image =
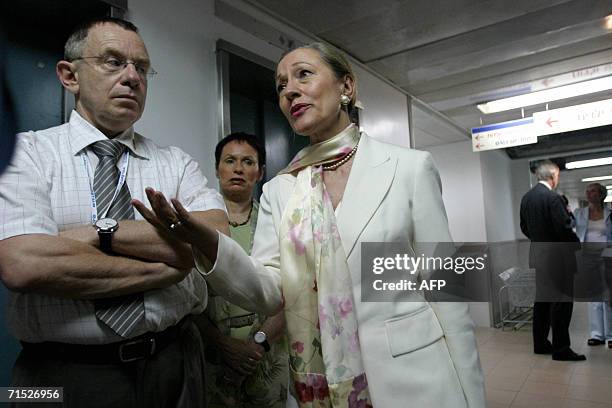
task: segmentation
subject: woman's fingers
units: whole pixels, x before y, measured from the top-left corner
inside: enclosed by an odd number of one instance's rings
[[[241,368],[244,370],[249,372],[249,374],[253,372],[256,368],[258,364],[259,360],[256,360],[250,357],[245,357],[241,362]]]
[[[264,356],[256,350],[250,347],[249,345],[249,348],[247,358],[251,361],[257,362]]]
[[[187,211],[179,201],[175,199],[171,199],[171,202],[178,215],[179,220],[186,224],[190,223],[190,215],[189,211]]]
[[[155,214],[150,210],[140,201],[136,199],[132,199],[132,204],[137,211],[142,215],[145,220],[155,227],[159,229],[165,229],[165,226],[161,224],[161,223]]]
[[[244,372],[246,372],[246,375],[250,375],[254,371],[255,367],[252,366],[247,364],[243,364],[241,367]]]
[[[244,368],[240,365],[239,366],[234,368],[234,370],[240,374],[240,375],[247,376],[251,374],[251,371],[248,370]]]
[[[155,215],[140,201],[136,199],[132,199],[131,202],[134,207],[143,217],[143,218],[149,222],[151,222],[155,220]]]
[[[241,360],[227,360],[227,364],[235,371],[241,375],[249,375],[251,370],[249,370],[246,364]]]
[[[165,234],[169,234],[172,238],[187,242],[191,242],[194,237],[190,235],[190,231],[184,228],[192,219],[190,214],[182,205],[178,200],[174,199],[168,201],[162,192],[152,189],[154,188],[146,187],[145,192],[150,204],[151,210],[145,207],[143,203],[137,200],[133,200],[133,204],[145,219],[155,227]]]
[[[171,228],[171,226],[179,223],[179,217],[167,200],[163,194],[164,193],[147,188],[146,193],[152,208],[157,217],[163,225],[167,228]]]
[[[161,193],[154,190],[148,187],[145,191],[150,204],[153,211],[156,215],[162,222],[165,221],[166,211],[164,211],[164,205],[162,201],[159,196]]]

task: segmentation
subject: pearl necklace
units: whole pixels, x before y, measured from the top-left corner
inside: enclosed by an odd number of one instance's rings
[[[322,165],[323,170],[326,171],[331,171],[335,170],[350,160],[352,156],[356,153],[358,147],[357,143],[354,148],[340,160],[330,165]]]

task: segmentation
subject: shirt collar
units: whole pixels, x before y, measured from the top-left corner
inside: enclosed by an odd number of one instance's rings
[[[71,151],[73,155],[79,154],[85,148],[98,141],[108,139],[105,135],[82,117],[76,110],[72,110],[69,122]],[[133,125],[113,139],[118,141],[130,149],[130,154],[134,154],[143,158],[148,158],[144,146],[136,141]]]
[[[552,190],[552,188],[549,183],[543,180],[541,180],[538,182],[544,185],[550,190]]]

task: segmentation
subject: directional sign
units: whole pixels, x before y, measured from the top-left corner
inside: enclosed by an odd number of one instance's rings
[[[608,63],[601,65],[577,70],[563,74],[558,75],[545,78],[542,80],[532,82],[532,92],[559,86],[571,84],[577,82],[589,80],[606,76],[612,74],[612,64]]]
[[[472,143],[474,152],[504,148],[521,145],[536,143],[537,137],[533,130],[533,118],[526,118],[518,120],[489,125],[472,129]]]
[[[595,66],[545,78],[517,84],[510,86],[497,89],[493,92],[489,91],[478,92],[467,96],[445,99],[441,101],[429,103],[438,111],[444,111],[453,109],[462,106],[476,104],[494,100],[547,89],[553,87],[557,87],[583,81],[590,80],[606,76],[612,75],[612,63],[608,63]]]
[[[546,111],[533,113],[533,126],[536,135],[543,135],[565,132],[594,127],[612,124],[612,99]]]

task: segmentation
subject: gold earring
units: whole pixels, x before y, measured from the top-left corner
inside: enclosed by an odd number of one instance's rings
[[[340,102],[343,106],[347,106],[350,102],[351,101],[350,97],[344,94],[342,94],[340,98]]]

